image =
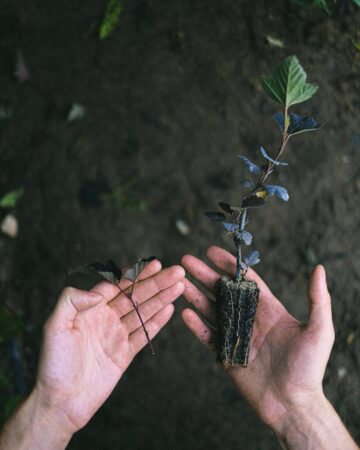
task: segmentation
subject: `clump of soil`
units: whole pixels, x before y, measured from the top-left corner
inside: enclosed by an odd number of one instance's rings
[[[250,348],[250,343],[259,295],[259,290],[256,282],[244,280],[235,281],[223,276],[218,282],[216,286],[217,335],[217,360],[225,367],[247,367]]]

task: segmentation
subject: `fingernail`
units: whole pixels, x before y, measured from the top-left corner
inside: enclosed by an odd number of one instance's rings
[[[322,274],[323,280],[326,284],[326,271],[324,266],[322,264],[321,268],[322,266]]]

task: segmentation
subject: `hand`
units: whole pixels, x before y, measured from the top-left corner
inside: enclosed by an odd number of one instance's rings
[[[61,428],[72,434],[86,424],[108,397],[135,356],[147,343],[146,336],[134,309],[127,297],[119,292],[116,286],[106,282],[102,282],[93,288],[91,292],[68,288],[63,291],[53,313],[45,325],[43,346],[40,361],[38,377],[35,389],[37,398],[47,407],[57,412],[57,420],[61,420]],[[172,303],[184,290],[183,278],[185,273],[182,267],[175,266],[162,270],[159,261],[154,260],[144,270],[134,288],[133,299],[140,305],[139,309],[150,337],[153,338],[169,320],[174,310]],[[121,289],[126,289],[131,283],[124,279],[120,284]]]
[[[264,422],[280,433],[290,415],[313,407],[314,402],[320,405],[324,405],[324,397],[322,387],[322,380],[334,340],[334,330],[332,321],[331,302],[326,283],[324,267],[317,265],[310,280],[308,293],[310,313],[308,324],[303,324],[291,316],[258,275],[250,269],[246,278],[256,281],[260,290],[259,302],[254,325],[248,368],[229,368],[228,372],[240,392]],[[205,286],[212,293],[215,284],[221,275],[193,256],[185,255],[181,263],[191,275]],[[184,296],[211,325],[215,325],[215,315],[214,304],[192,283],[186,279]],[[214,332],[192,309],[184,309],[183,318],[187,326],[203,344],[210,348],[214,347]],[[210,261],[222,271],[233,277],[235,273],[235,258],[224,250],[217,247],[211,247],[207,254]]]

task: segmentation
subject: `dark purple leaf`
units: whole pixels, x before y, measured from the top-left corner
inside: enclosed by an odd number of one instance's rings
[[[251,181],[247,179],[243,180],[240,183],[243,187],[251,190],[254,188],[254,183]]]
[[[289,117],[289,124],[286,132],[290,135],[298,134],[304,132],[319,130],[320,126],[314,118],[310,117],[304,117],[290,112]],[[282,132],[284,131],[284,117],[281,113],[274,114],[274,118],[278,124]]]
[[[261,171],[260,167],[253,163],[247,158],[245,156],[239,155],[238,156],[246,165],[249,171],[258,175],[261,175]]]
[[[105,264],[97,262],[91,263],[86,265],[80,266],[70,271],[69,274],[79,273],[86,274],[96,275],[108,281],[113,284],[117,284],[120,282],[122,274],[121,271],[112,260],[108,260]]]
[[[234,214],[234,212],[238,213],[242,211],[242,208],[238,206],[231,205],[231,208]]]
[[[239,225],[238,224],[226,223],[222,223],[222,224],[228,232],[232,232],[236,231],[239,227]]]
[[[230,214],[232,214],[234,210],[232,208],[228,203],[222,202],[221,201],[218,203],[221,208],[222,209],[226,212]]]
[[[135,282],[140,274],[149,263],[155,259],[155,257],[151,256],[153,257],[145,258],[141,258],[133,265],[127,269],[123,275],[123,279],[124,277],[130,281]]]
[[[314,118],[310,117],[303,117],[293,113],[289,114],[290,119],[290,123],[287,131],[289,135],[290,134],[298,134],[303,132],[314,131],[320,128],[320,126]]]
[[[269,156],[265,149],[261,146],[260,149],[260,151],[263,157],[270,161],[274,164],[278,166],[287,166],[288,164],[288,163],[276,160],[275,160]]]
[[[275,185],[264,185],[264,188],[270,197],[274,195],[278,197],[284,201],[288,201],[289,199],[289,195],[286,189],[283,187]]]
[[[259,253],[257,250],[250,253],[250,254],[244,257],[244,263],[249,267],[253,266],[259,263],[260,262],[260,258]]]
[[[284,120],[284,116],[280,113],[276,113],[273,117],[278,125],[281,131],[283,132],[284,130],[284,125],[285,127]]]
[[[243,201],[242,208],[257,208],[262,206],[266,203],[265,202],[264,198],[258,197],[255,195],[250,195],[252,196],[246,197]]]
[[[226,215],[220,212],[206,212],[203,214],[211,220],[211,221],[218,222],[222,222],[226,220]]]
[[[250,232],[243,230],[238,232],[237,231],[236,236],[237,242],[240,244],[251,245],[253,236],[252,235]]]

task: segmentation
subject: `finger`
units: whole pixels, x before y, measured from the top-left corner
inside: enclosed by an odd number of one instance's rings
[[[186,325],[203,345],[205,345],[209,350],[214,350],[214,333],[201,319],[193,310],[189,309],[185,309],[182,313],[182,317]]]
[[[228,252],[222,248],[215,246],[208,248],[207,255],[210,261],[223,271],[227,273],[232,277],[236,276],[235,275],[236,269],[236,258]],[[246,278],[256,282],[260,290],[260,295],[264,298],[275,298],[271,291],[266,284],[259,275],[257,275],[255,271],[251,269],[249,269],[246,275]]]
[[[110,301],[119,294],[119,290],[117,286],[111,283],[106,281],[102,281],[92,288],[90,292],[97,292],[103,295],[106,300]],[[161,271],[162,266],[159,260],[153,260],[148,264],[140,274],[138,278],[138,281],[144,280],[156,274]],[[130,286],[132,282],[124,278],[120,282],[119,286],[123,290]]]
[[[208,299],[206,295],[199,290],[192,282],[185,278],[184,281],[185,289],[183,294],[186,300],[194,306],[201,314],[207,320],[212,324],[215,324],[216,317],[215,308],[214,302]]]
[[[85,291],[70,287],[66,287],[61,293],[57,304],[53,313],[48,320],[47,327],[51,327],[52,331],[60,331],[72,328],[74,319],[79,312],[87,310],[99,304],[104,299],[102,295],[98,293]]]
[[[155,275],[135,284],[132,293],[132,299],[136,304],[140,304],[146,301],[161,291],[164,290],[182,280],[185,275],[184,269],[180,266],[173,266],[159,272]],[[122,317],[127,314],[133,309],[133,305],[129,298],[123,293],[121,293],[111,301],[108,304]]]
[[[308,289],[309,307],[310,311],[309,326],[327,330],[333,332],[332,312],[331,305],[331,298],[327,288],[326,277],[324,266],[319,265],[314,268],[309,281]]]
[[[144,322],[147,321],[168,304],[169,304],[176,300],[183,292],[185,288],[184,283],[181,281],[160,292],[150,299],[142,304],[139,308],[139,312]],[[141,323],[138,316],[136,311],[133,309],[131,312],[121,318],[122,323],[129,334],[133,332],[140,327],[141,327]]]
[[[209,289],[213,289],[215,284],[219,279],[220,275],[199,259],[191,255],[186,255],[182,258],[181,263],[186,270],[196,279],[202,283],[205,287]]]
[[[174,306],[171,304],[166,306],[145,323],[145,326],[149,336],[151,341],[166,324],[170,319],[173,314],[174,310]],[[138,329],[129,335],[129,344],[132,350],[134,356],[148,343],[146,336],[142,327]]]

